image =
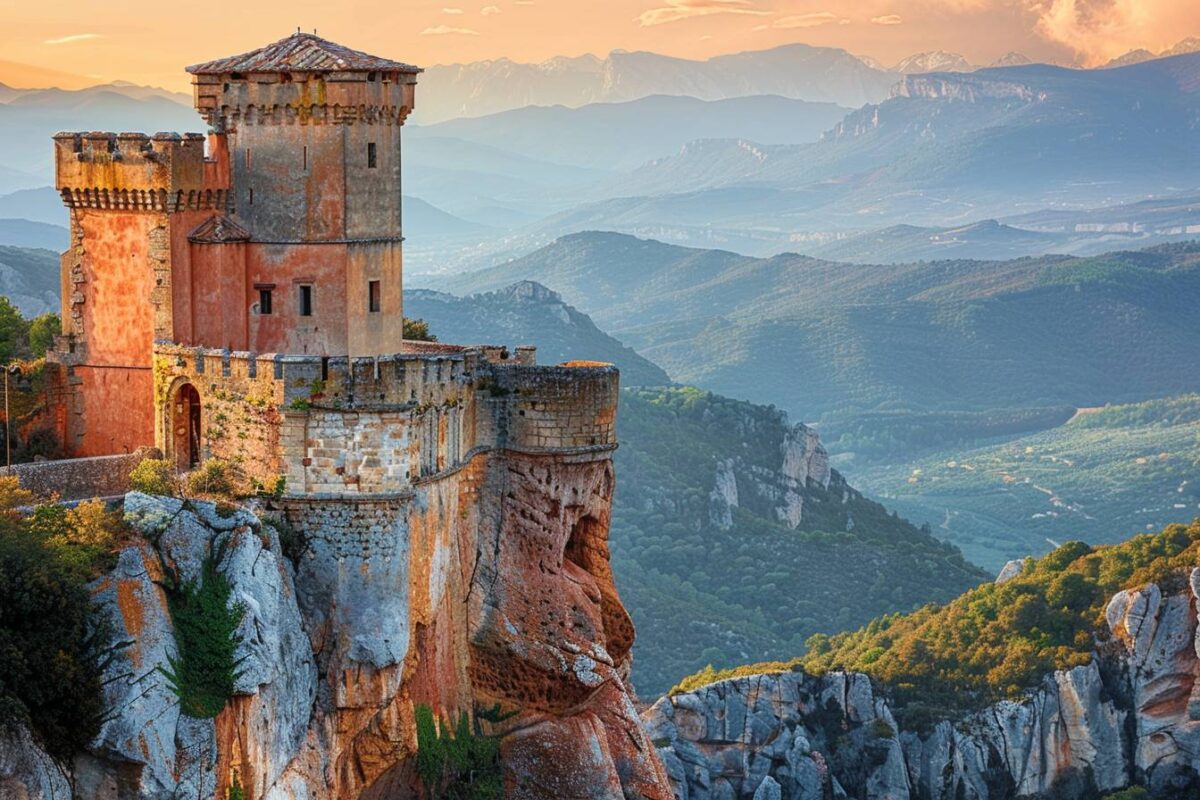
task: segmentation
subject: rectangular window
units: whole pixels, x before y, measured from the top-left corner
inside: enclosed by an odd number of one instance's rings
[[[380,288],[380,280],[370,280],[368,286],[368,308],[369,312],[379,312],[381,307]]]
[[[368,168],[376,168],[377,162],[376,143],[370,142],[367,147]]]
[[[248,191],[248,204],[253,206],[254,202],[254,192],[251,187]]]
[[[245,150],[245,165],[247,170],[251,169],[252,164],[251,151],[248,147]]]
[[[308,168],[308,147],[304,145],[303,150],[303,168],[306,172]]]
[[[272,291],[269,289],[259,289],[259,313],[263,315],[268,315],[272,314]]]
[[[299,311],[300,315],[305,317],[312,316],[313,312],[312,293],[312,285],[301,285],[299,288]]]

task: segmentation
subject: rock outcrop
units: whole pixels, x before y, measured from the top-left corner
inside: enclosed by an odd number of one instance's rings
[[[1020,701],[1003,701],[959,721],[944,721],[923,732],[900,730],[888,704],[865,675],[837,673],[816,677],[802,673],[764,674],[729,680],[660,700],[642,716],[680,800],[869,798],[873,800],[1003,800],[1036,796],[1086,800],[1133,784],[1144,785],[1158,796],[1200,797],[1200,640],[1197,636],[1196,603],[1200,593],[1200,569],[1196,569],[1186,589],[1165,594],[1157,584],[1116,594],[1106,609],[1112,638],[1088,665],[1047,675],[1039,688]]]
[[[329,800],[418,797],[414,709],[425,704],[447,719],[499,707],[506,719],[481,725],[500,740],[508,798],[667,799],[671,794],[655,749],[641,727],[626,684],[634,631],[613,586],[606,541],[614,474],[607,456],[577,456],[569,463],[541,455],[478,456],[455,476],[426,485],[409,496],[340,501],[334,498],[273,500],[246,511],[131,493],[125,500],[126,519],[139,534],[120,552],[115,569],[92,585],[94,601],[123,644],[104,677],[109,720],[66,776],[22,734],[0,740],[0,796],[32,800],[70,797],[69,785],[88,800],[152,800],[181,797],[224,798],[234,783],[258,800]],[[196,719],[183,714],[164,670],[177,655],[175,629],[165,585],[201,579],[207,560],[230,582],[232,602],[246,609],[238,632],[236,694],[216,718]]]

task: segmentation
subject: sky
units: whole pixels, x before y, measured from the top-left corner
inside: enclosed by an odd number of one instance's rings
[[[1158,52],[1189,36],[1200,36],[1199,0],[388,0],[256,0],[165,3],[119,0],[0,0],[0,79],[19,85],[72,85],[122,80],[183,90],[189,85],[183,66],[253,49],[302,28],[361,50],[423,66],[507,57],[527,63],[559,55],[606,54],[614,49],[647,50],[691,59],[795,43],[840,47],[889,65],[912,53],[940,49],[959,53],[983,65],[1013,50],[1039,61],[1094,66],[1138,47]]]

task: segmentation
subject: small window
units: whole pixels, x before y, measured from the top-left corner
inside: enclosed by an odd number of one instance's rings
[[[269,289],[259,289],[259,313],[263,315],[268,315],[272,314],[272,291]]]
[[[377,79],[377,74],[374,72],[368,72],[367,78],[368,82],[375,82]]]
[[[248,171],[252,166],[252,157],[250,148],[245,148],[245,166]]]
[[[312,285],[301,285],[299,288],[299,310],[300,316],[308,317],[313,315],[312,290]]]
[[[248,191],[248,204],[253,206],[254,202],[254,191],[251,187]]]
[[[380,280],[370,280],[368,286],[368,309],[370,313],[379,312],[381,307],[380,288]]]
[[[376,168],[377,164],[377,158],[376,143],[370,142],[367,147],[368,168]]]
[[[302,158],[303,160],[303,170],[308,171],[308,147],[304,145]]]

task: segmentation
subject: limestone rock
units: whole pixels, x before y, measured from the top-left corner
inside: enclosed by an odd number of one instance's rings
[[[733,524],[733,509],[737,508],[739,504],[738,489],[733,460],[727,459],[717,463],[714,488],[710,494],[710,520],[714,526],[724,530],[731,528]]]
[[[0,732],[0,798],[7,800],[72,800],[71,788],[64,774],[48,755],[35,745],[26,729],[20,728],[7,732]]]
[[[1191,573],[1188,589],[1166,594],[1156,584],[1114,595],[1105,614],[1118,650],[1102,649],[1089,664],[1047,675],[1039,688],[1018,701],[1002,701],[959,721],[942,721],[927,732],[900,731],[887,704],[862,675],[831,673],[819,678],[796,672],[736,678],[660,700],[643,714],[643,723],[658,748],[678,799],[773,796],[777,784],[781,800],[836,797],[926,800],[1011,800],[1018,797],[1087,800],[1138,782],[1163,795],[1184,796],[1200,784],[1200,731],[1200,641],[1195,610],[1200,593],[1200,567]]]

